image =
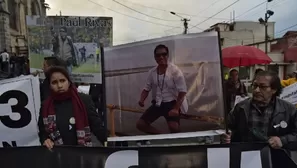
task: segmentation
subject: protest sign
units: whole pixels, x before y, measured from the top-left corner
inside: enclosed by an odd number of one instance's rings
[[[33,146],[40,145],[38,134],[37,120],[39,115],[40,105],[40,96],[39,89],[33,89],[35,88],[39,88],[38,78],[30,76],[25,76],[11,79],[3,80],[0,83],[0,133],[0,147],[15,146]]]
[[[75,168],[165,168],[221,168],[271,168],[270,149],[266,145],[268,144],[231,144],[227,145],[189,146],[152,147],[154,148],[97,148],[75,147],[55,147],[52,152],[43,147],[37,147],[10,149],[0,149],[0,159],[1,167],[8,168],[17,168],[21,167],[40,168],[38,167],[47,168],[59,167],[68,168],[68,167]],[[277,162],[284,162],[285,166],[289,165],[287,156],[283,156],[278,158]],[[281,149],[275,152],[283,152]],[[290,165],[294,165],[291,160]]]
[[[281,93],[280,98],[289,102],[295,105],[297,104],[297,83],[295,83],[291,85],[283,88],[283,92]]]

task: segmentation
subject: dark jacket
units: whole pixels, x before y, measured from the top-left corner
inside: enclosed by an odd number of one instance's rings
[[[274,112],[270,120],[270,124],[268,130],[268,136],[276,136],[280,137],[284,147],[288,149],[297,141],[297,115],[295,106],[288,102],[278,98],[276,98]],[[231,142],[248,142],[248,132],[249,134],[248,119],[249,113],[250,111],[251,99],[247,99],[237,104],[234,108],[229,114],[227,121],[228,129],[232,130]],[[289,125],[285,128],[275,128],[272,126],[279,124],[282,121],[284,121]]]
[[[77,145],[77,140],[76,131],[77,130],[73,129],[69,131],[69,119],[74,116],[73,115],[72,108],[72,103],[70,99],[62,102],[56,102],[54,103],[55,107],[56,117],[56,123],[61,135],[62,140],[64,145]],[[99,141],[103,144],[105,140],[106,132],[103,127],[102,125],[102,121],[100,117],[96,111],[94,104],[89,95],[83,94],[84,93],[79,93],[79,95],[85,106],[88,114],[88,119],[90,128],[92,133],[96,136]],[[45,132],[45,127],[43,121],[41,110],[40,109],[40,114],[38,122],[39,130],[39,134],[41,145],[48,137],[48,135],[46,131]]]
[[[225,94],[226,108],[228,113],[230,112],[233,107],[231,107],[231,102],[233,98],[235,100],[236,95],[243,95],[247,96],[247,92],[246,88],[243,83],[239,81],[240,83],[240,85],[238,89],[236,89],[234,85],[230,79],[229,79],[224,82],[225,92],[226,90]]]
[[[47,78],[42,81],[40,81],[40,93],[41,101],[42,103],[45,99],[46,100],[50,93],[50,87],[48,79]]]

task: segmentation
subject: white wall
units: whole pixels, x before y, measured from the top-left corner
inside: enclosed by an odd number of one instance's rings
[[[254,34],[255,38],[255,42],[265,41],[265,26],[259,23],[260,22],[243,21],[237,21],[234,23],[236,23],[234,28],[238,31],[239,30],[252,30]],[[274,38],[274,28],[275,22],[268,22],[268,28],[267,32],[271,40],[272,39]]]
[[[220,37],[224,39],[224,41],[222,45],[222,48],[233,46],[239,45],[243,45],[250,44],[254,42],[254,36],[252,31],[242,30],[238,31],[226,31],[220,32]]]

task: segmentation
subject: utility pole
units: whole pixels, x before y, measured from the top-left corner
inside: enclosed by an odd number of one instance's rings
[[[188,30],[188,21],[190,21],[190,19],[183,18],[182,20],[184,25],[184,33],[182,34],[187,34]]]
[[[170,12],[171,14],[176,16],[182,19],[180,20],[183,22],[184,28],[183,34],[187,34],[188,32],[188,23],[190,20],[191,19],[187,19],[179,15],[174,12]]]
[[[268,3],[274,1],[272,0],[267,0],[266,9],[265,18],[263,19],[264,18],[259,18],[259,20],[257,21],[261,22],[259,23],[265,26],[265,52],[267,55],[268,51],[268,42],[269,38],[268,33],[268,21],[271,16],[274,15],[274,12],[270,10],[268,10]]]

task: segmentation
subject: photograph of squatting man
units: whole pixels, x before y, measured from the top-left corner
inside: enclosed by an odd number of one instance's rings
[[[141,131],[150,134],[159,134],[164,133],[150,125],[155,121],[162,116],[166,119],[168,127],[171,133],[176,133],[180,132],[180,116],[181,110],[188,109],[185,97],[187,92],[187,88],[185,79],[181,70],[175,65],[168,62],[169,54],[169,50],[167,46],[163,45],[158,45],[154,51],[154,58],[157,64],[157,66],[149,70],[147,80],[144,88],[141,94],[139,102],[138,101],[139,106],[144,107],[144,103],[151,90],[152,92],[152,105],[145,111],[137,122],[136,127]]]

